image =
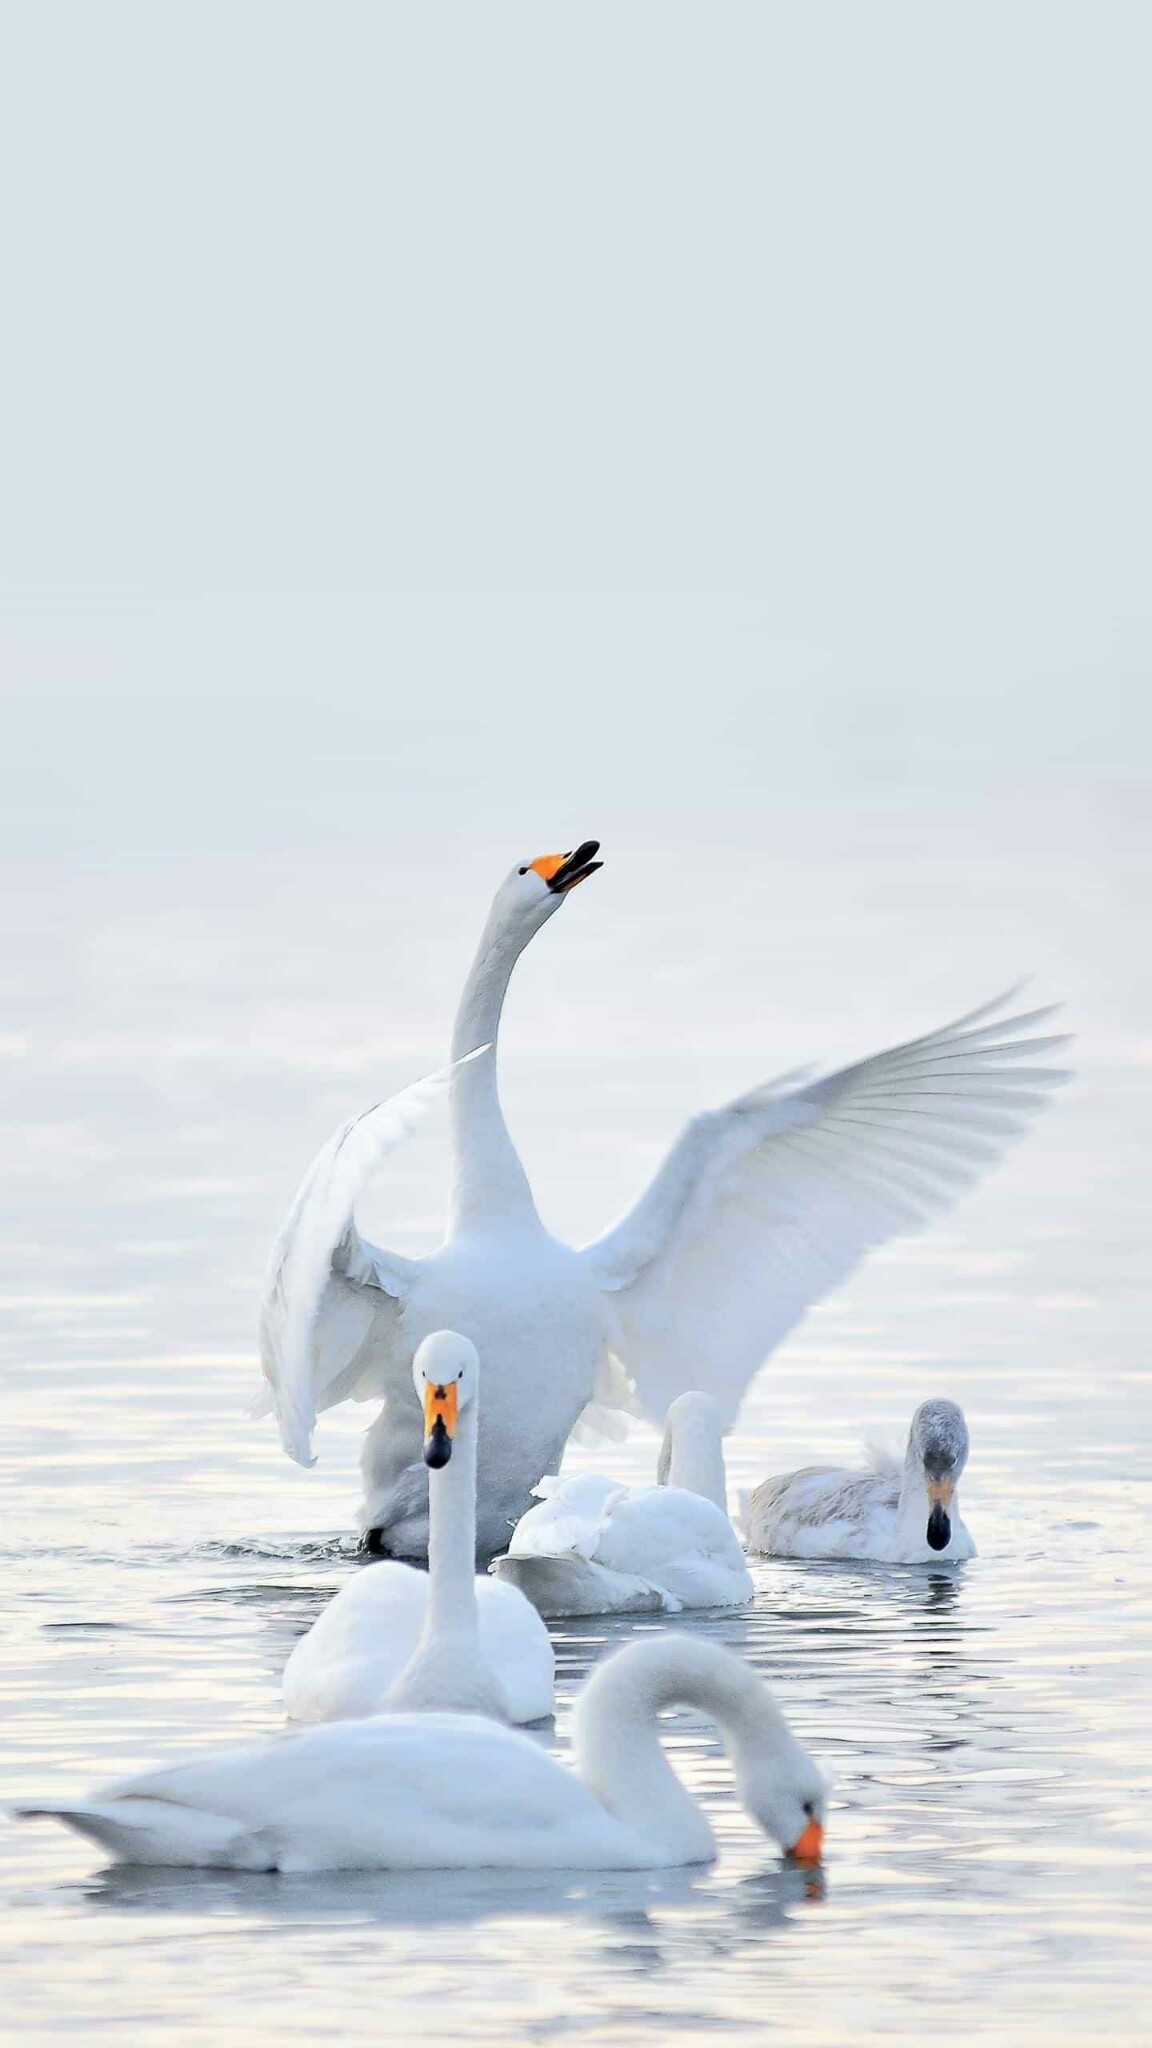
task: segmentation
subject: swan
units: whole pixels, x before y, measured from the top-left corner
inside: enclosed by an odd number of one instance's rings
[[[515,1527],[508,1553],[489,1567],[498,1580],[523,1591],[540,1612],[550,1616],[728,1607],[747,1603],[754,1591],[742,1549],[728,1516],[721,1415],[711,1396],[693,1390],[679,1397],[668,1410],[655,1487],[630,1488],[595,1474],[545,1480],[537,1490],[544,1498]]]
[[[347,1398],[383,1403],[364,1440],[360,1530],[367,1549],[422,1560],[427,1548],[427,1473],[420,1457],[419,1417],[408,1392],[411,1359],[422,1337],[447,1326],[469,1336],[485,1361],[485,1398],[479,1426],[477,1540],[481,1558],[502,1552],[541,1475],[558,1470],[569,1434],[589,1403],[664,1415],[674,1398],[699,1384],[701,1359],[727,1427],[764,1355],[876,1244],[920,1226],[997,1159],[1063,1076],[1036,1061],[1057,1040],[1034,1033],[1046,1011],[1004,1016],[1006,997],[946,1027],[816,1080],[786,1076],[692,1119],[639,1202],[607,1233],[579,1250],[559,1242],[543,1225],[500,1109],[496,1064],[500,1014],[516,958],[577,887],[602,866],[591,839],[567,855],[544,855],[517,865],[498,889],[459,1003],[449,1068],[341,1126],[314,1160],[273,1248],[261,1310],[261,1358],[267,1385],[255,1412],[275,1410],[285,1451],[309,1465],[317,1413]],[[409,1259],[365,1239],[355,1224],[355,1200],[445,1088],[450,1096],[453,1166],[447,1240],[429,1258]]]
[[[283,1698],[290,1719],[309,1722],[365,1717],[390,1708],[472,1711],[516,1723],[542,1719],[553,1713],[554,1655],[548,1633],[533,1605],[513,1586],[475,1575],[476,1427],[480,1365],[474,1346],[457,1332],[440,1331],[422,1340],[411,1371],[425,1426],[424,1461],[430,1467],[428,1572],[388,1559],[362,1569],[339,1591],[291,1653],[283,1678]]]
[[[120,1862],[292,1872],[355,1868],[643,1869],[710,1862],[717,1853],[708,1820],[675,1775],[660,1746],[658,1716],[664,1708],[686,1705],[714,1718],[734,1766],[741,1803],[763,1830],[801,1862],[817,1862],[822,1852],[827,1787],[818,1767],[790,1731],[769,1690],[741,1659],[717,1645],[670,1632],[631,1642],[600,1663],[581,1692],[574,1714],[575,1773],[562,1765],[529,1736],[474,1715],[398,1714],[319,1726],[116,1782],[81,1800],[61,1800],[18,1809],[19,1818],[50,1816],[93,1838]]]
[[[853,1471],[814,1466],[766,1480],[746,1498],[745,1521],[748,1549],[759,1553],[800,1558],[848,1559],[911,1564],[957,1562],[975,1556],[976,1545],[960,1517],[957,1488],[967,1462],[969,1442],[963,1411],[950,1400],[932,1399],[920,1404],[913,1417],[904,1461],[878,1454],[871,1470]]]

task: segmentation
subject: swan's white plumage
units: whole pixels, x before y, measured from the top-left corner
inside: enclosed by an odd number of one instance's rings
[[[661,1708],[682,1703],[714,1715],[734,1759],[741,1798],[754,1818],[785,1847],[821,1829],[825,1782],[763,1685],[740,1660],[718,1646],[667,1635],[627,1645],[597,1668],[577,1703],[574,1733],[579,1776],[560,1765],[530,1738],[474,1715],[398,1714],[307,1729],[270,1743],[251,1744],[111,1784],[87,1799],[51,1801],[21,1809],[21,1817],[53,1816],[95,1840],[122,1862],[292,1872],[364,1868],[640,1869],[706,1861],[716,1853],[707,1820],[666,1763],[656,1728]]]
[[[615,1323],[613,1346],[649,1409],[659,1413],[686,1386],[705,1383],[729,1421],[758,1365],[812,1304],[840,1282],[868,1250],[895,1235],[917,1229],[977,1178],[1025,1127],[1063,1073],[1031,1062],[1064,1039],[1029,1035],[1050,1010],[987,1021],[1008,999],[1001,999],[938,1031],[799,1087],[769,1084],[691,1122],[638,1205],[584,1254],[608,1296]]]
[[[107,1786],[91,1801],[27,1808],[28,1815],[55,1814],[124,1861],[291,1872],[346,1868],[462,1868],[506,1863],[518,1867],[637,1867],[644,1862],[637,1844],[630,1857],[622,1832],[578,1779],[560,1768],[532,1739],[474,1715],[394,1714],[304,1729],[271,1744],[253,1744]]]
[[[492,1570],[528,1595],[546,1614],[627,1611],[679,1612],[685,1609],[742,1605],[752,1597],[753,1588],[738,1539],[726,1517],[709,1502],[680,1489],[656,1486],[640,1489],[622,1488],[590,1475],[568,1481],[516,1526],[507,1557],[495,1560]],[[606,1489],[596,1501],[589,1481]]]
[[[384,1290],[378,1260],[374,1267],[376,1285],[369,1289],[333,1266],[334,1255],[343,1244],[350,1268],[367,1264],[354,1225],[354,1201],[388,1154],[403,1142],[448,1085],[454,1066],[424,1078],[340,1125],[314,1158],[275,1241],[266,1275],[260,1321],[262,1367],[269,1385],[255,1411],[275,1410],[284,1449],[301,1466],[315,1463],[310,1443],[318,1412],[348,1398],[365,1398],[380,1389],[372,1377],[373,1356],[381,1342],[380,1324],[396,1317],[395,1299]],[[397,1275],[408,1262],[396,1260]]]
[[[549,1615],[714,1608],[741,1605],[752,1598],[753,1588],[742,1550],[724,1507],[724,1478],[720,1418],[712,1400],[692,1390],[678,1399],[669,1412],[656,1486],[630,1488],[596,1473],[546,1479],[537,1490],[543,1498],[515,1527],[506,1557],[495,1560],[491,1571],[528,1595],[541,1612]],[[676,1481],[696,1470],[713,1498]]]
[[[424,1623],[428,1593],[427,1573],[389,1559],[362,1568],[336,1595],[293,1649],[283,1676],[283,1699],[290,1720],[311,1722],[368,1717],[383,1711],[390,1691],[416,1649]],[[520,1724],[546,1718],[553,1710],[554,1656],[546,1628],[535,1608],[516,1588],[486,1576],[476,1580],[479,1652],[498,1678],[511,1720]]]

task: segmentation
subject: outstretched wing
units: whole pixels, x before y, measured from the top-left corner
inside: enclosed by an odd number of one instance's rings
[[[1051,1009],[989,1021],[1011,998],[1003,997],[942,1029],[800,1087],[774,1082],[691,1121],[635,1209],[583,1253],[615,1313],[613,1348],[655,1418],[684,1390],[703,1387],[716,1397],[729,1423],[760,1362],[813,1304],[844,1278],[870,1247],[920,1227],[996,1161],[1066,1074],[1035,1061],[1067,1039],[1035,1033]]]
[[[314,1158],[275,1242],[267,1271],[260,1315],[261,1363],[269,1387],[254,1406],[256,1414],[275,1409],[284,1450],[301,1466],[315,1463],[310,1441],[318,1412],[356,1394],[373,1390],[365,1384],[397,1312],[410,1262],[366,1246],[357,1234],[353,1215],[356,1198],[386,1156],[400,1145],[445,1088],[459,1063],[420,1081],[341,1125]]]

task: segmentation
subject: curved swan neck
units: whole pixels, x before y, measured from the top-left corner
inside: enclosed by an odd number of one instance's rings
[[[719,1408],[709,1395],[693,1392],[678,1397],[668,1410],[664,1436],[657,1467],[657,1483],[683,1489],[710,1501],[727,1515],[727,1480],[723,1448],[723,1431]]]
[[[598,1667],[577,1703],[573,1724],[577,1765],[586,1783],[617,1820],[686,1861],[709,1860],[715,1849],[707,1819],[676,1777],[661,1747],[657,1717],[662,1710],[678,1704],[694,1708],[714,1718],[738,1772],[753,1746],[787,1748],[794,1742],[771,1696],[752,1672],[709,1643],[672,1633],[633,1643]]]
[[[526,941],[514,936],[493,914],[487,922],[460,999],[452,1039],[452,1060],[461,1060],[478,1046],[490,1045],[492,1051],[455,1072],[450,1089],[453,1153],[451,1228],[455,1233],[499,1210],[505,1218],[511,1210],[536,1215],[528,1181],[505,1124],[497,1087],[497,1042],[504,999],[512,970]]]

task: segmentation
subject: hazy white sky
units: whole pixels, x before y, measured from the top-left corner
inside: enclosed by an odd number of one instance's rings
[[[0,331],[0,658],[14,699],[12,824],[35,844],[140,848],[331,829],[354,813],[358,832],[554,815],[578,837],[611,809],[956,793],[996,784],[1144,779],[1152,653],[1152,306],[1147,275],[1152,13],[1144,4],[771,4],[397,5],[44,0],[6,7],[0,102],[5,309]]]

